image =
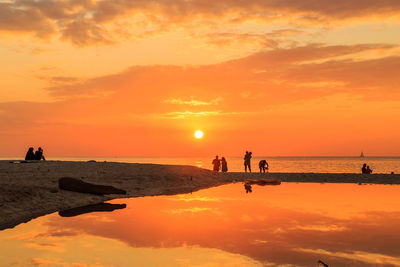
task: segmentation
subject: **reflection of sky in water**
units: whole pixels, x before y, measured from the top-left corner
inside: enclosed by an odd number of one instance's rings
[[[112,203],[126,203],[128,208],[111,212],[91,213],[76,217],[63,218],[55,214],[43,217],[12,229],[0,232],[1,248],[0,263],[6,266],[113,266],[268,266],[291,264],[301,266],[315,266],[319,258],[332,266],[400,266],[400,233],[396,230],[400,224],[400,207],[399,186],[336,184],[301,184],[285,183],[280,186],[253,186],[253,193],[246,194],[242,184],[227,185],[184,195],[140,198],[112,201]]]
[[[203,162],[198,160],[195,162],[195,166],[201,168],[203,167]]]

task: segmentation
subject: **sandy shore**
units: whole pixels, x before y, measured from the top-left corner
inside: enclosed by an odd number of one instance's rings
[[[12,227],[21,223],[43,215],[62,210],[97,203],[115,198],[136,197],[171,194],[188,193],[201,189],[228,183],[260,178],[279,179],[285,182],[343,183],[400,184],[400,175],[382,174],[365,175],[357,174],[292,173],[270,173],[266,175],[257,173],[215,173],[211,171],[191,166],[98,162],[71,162],[51,161],[32,163],[11,163],[7,161],[0,161],[0,230]],[[62,177],[69,177],[78,178],[87,182],[114,186],[127,191],[127,195],[118,195],[100,196],[71,192],[58,189],[58,179]]]

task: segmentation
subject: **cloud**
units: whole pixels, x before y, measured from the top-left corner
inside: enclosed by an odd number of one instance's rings
[[[173,98],[162,101],[164,103],[176,104],[180,105],[199,106],[204,106],[217,105],[221,100],[221,98],[219,97],[208,101],[195,100],[193,99],[187,100],[183,100],[179,98]]]
[[[36,266],[63,266],[68,267],[66,266],[81,267],[106,267],[106,265],[103,265],[98,263],[94,264],[78,263],[71,263],[65,262],[60,259],[49,259],[35,258],[31,258],[30,260],[30,264]]]
[[[263,33],[248,33],[226,32],[212,32],[199,37],[207,38],[205,39],[210,43],[219,46],[226,46],[231,45],[235,43],[242,45],[249,44],[257,44],[262,47],[271,49],[278,48],[279,45],[287,44],[291,45],[295,42],[292,40],[284,40],[279,38],[305,33],[305,31],[294,29],[282,29]]]
[[[219,111],[202,111],[198,112],[186,111],[181,112],[177,111],[179,112],[168,112],[163,114],[155,115],[157,117],[166,118],[179,119],[191,117],[195,117],[212,116],[221,115],[221,112]]]
[[[326,46],[313,44],[305,46],[286,49],[276,49],[257,53],[247,57],[212,65],[194,66],[136,66],[117,74],[103,76],[80,81],[76,83],[62,84],[48,88],[49,92],[54,96],[61,98],[65,97],[94,96],[110,95],[110,100],[117,101],[123,104],[126,98],[140,100],[141,103],[154,103],[185,105],[196,107],[216,105],[231,105],[240,101],[246,112],[250,106],[253,111],[257,111],[256,107],[267,104],[286,103],[306,99],[311,99],[341,93],[369,98],[372,94],[375,98],[384,99],[391,92],[391,99],[398,96],[396,86],[399,82],[399,77],[395,73],[400,63],[400,58],[396,56],[381,57],[358,60],[358,53],[374,54],[374,51],[390,50],[398,46],[382,44],[374,44],[339,46]],[[184,115],[187,110],[182,110],[180,114]],[[196,99],[211,99],[211,101],[198,100]],[[223,97],[224,103],[219,102]]]
[[[44,233],[40,233],[35,236],[34,238],[38,238],[55,237],[68,237],[75,236],[79,235],[79,233],[74,231],[68,230],[58,230],[56,231],[52,231]]]
[[[51,36],[58,36],[78,46],[85,46],[97,44],[109,45],[128,37],[140,37],[144,34],[156,31],[165,31],[178,26],[191,30],[202,25],[210,26],[209,33],[213,32],[215,27],[232,24],[239,24],[249,21],[257,20],[261,24],[269,24],[276,23],[281,25],[330,27],[350,21],[350,23],[367,23],[370,18],[385,19],[392,18],[398,22],[400,14],[400,3],[395,0],[357,0],[353,1],[339,0],[335,1],[327,0],[316,1],[312,0],[294,1],[259,0],[239,1],[229,0],[213,1],[195,0],[191,1],[181,0],[165,0],[151,1],[143,0],[133,1],[123,0],[117,1],[63,0],[59,1],[51,0],[17,0],[0,4],[0,31],[17,32],[29,32],[41,38],[47,38]],[[253,41],[258,38],[250,32],[245,32],[240,38]],[[291,30],[275,31],[275,37],[296,33]],[[222,44],[227,41],[220,37],[213,43]]]
[[[214,210],[210,208],[198,207],[194,207],[190,208],[182,209],[177,209],[165,210],[165,212],[173,214],[191,213],[206,212],[215,212]]]
[[[396,14],[400,11],[400,5],[397,1],[393,0],[374,1],[370,0],[362,0],[350,1],[340,0],[333,2],[329,0],[324,0],[316,2],[312,0],[306,0],[299,2],[295,2],[288,0],[279,1],[273,0],[260,0],[238,1],[231,0],[213,1],[203,1],[199,0],[189,1],[182,0],[166,1],[155,1],[151,2],[142,0],[133,2],[129,1],[101,1],[95,8],[94,19],[98,21],[108,21],[133,11],[152,10],[173,22],[180,21],[185,18],[192,18],[197,16],[218,17],[224,16],[228,14],[234,14],[237,20],[244,19],[261,18],[268,19],[287,15],[304,17],[309,16],[337,19],[352,18],[357,17]]]
[[[60,259],[51,259],[51,260],[39,258],[34,258],[30,259],[30,264],[31,264],[35,266],[67,266],[67,263],[62,263]]]
[[[61,253],[65,251],[64,247],[60,244],[50,243],[30,242],[25,244],[25,247],[32,248],[39,250],[53,251],[56,252]]]
[[[62,38],[65,40],[70,40],[74,44],[78,46],[86,46],[92,44],[102,44],[109,45],[115,43],[112,39],[111,35],[105,28],[100,25],[93,23],[93,21],[85,19],[80,19],[72,22],[66,25],[62,30]]]
[[[225,32],[221,33],[210,33],[205,36],[209,43],[219,46],[227,46],[233,44],[231,43],[246,44],[253,43],[258,44],[264,47],[274,48],[278,46],[278,42],[272,39],[266,34],[261,34],[239,33],[232,33]]]
[[[55,33],[56,33],[56,26],[53,21],[40,12],[40,10],[30,8],[26,9],[21,8],[18,4],[14,3],[0,3],[0,31],[30,32],[33,32],[37,37],[45,38]]]
[[[327,232],[339,232],[348,231],[349,229],[343,226],[333,225],[299,225],[290,230],[297,230],[295,229],[303,230]]]
[[[343,252],[341,251],[328,251],[321,249],[294,248],[294,251],[299,251],[297,252],[316,254],[325,256],[334,257],[345,259],[348,259],[354,261],[362,262],[366,264],[378,263],[380,264],[397,266],[400,265],[400,260],[398,257],[394,257],[382,254],[364,252],[362,251]]]

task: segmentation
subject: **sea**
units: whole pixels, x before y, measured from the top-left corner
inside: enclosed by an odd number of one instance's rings
[[[322,173],[360,173],[363,164],[365,163],[370,166],[374,173],[400,173],[400,157],[311,157],[253,157],[251,161],[252,172],[259,172],[258,162],[263,159],[267,160],[270,172],[287,172]],[[163,164],[174,165],[189,165],[212,170],[212,162],[214,156],[210,157],[90,157],[64,157],[48,158],[48,160],[82,161],[95,160],[101,162],[105,161],[110,162],[141,163]],[[228,164],[228,171],[233,172],[244,172],[244,162],[243,157],[226,157]]]

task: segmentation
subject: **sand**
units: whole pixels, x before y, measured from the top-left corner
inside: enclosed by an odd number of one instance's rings
[[[267,178],[272,179],[280,179],[285,182],[343,183],[400,184],[400,175],[382,174],[365,175],[359,174],[292,173],[271,173],[267,174],[251,173],[215,173],[211,171],[191,166],[123,163],[107,162],[81,162],[47,161],[32,163],[11,163],[7,161],[0,161],[0,230],[10,228],[37,217],[62,210],[93,204],[116,198],[137,197],[187,193],[206,188],[234,182],[239,182],[249,179]],[[127,195],[115,195],[101,196],[58,190],[58,179],[62,177],[68,177],[79,178],[86,182],[113,186],[127,191]]]

